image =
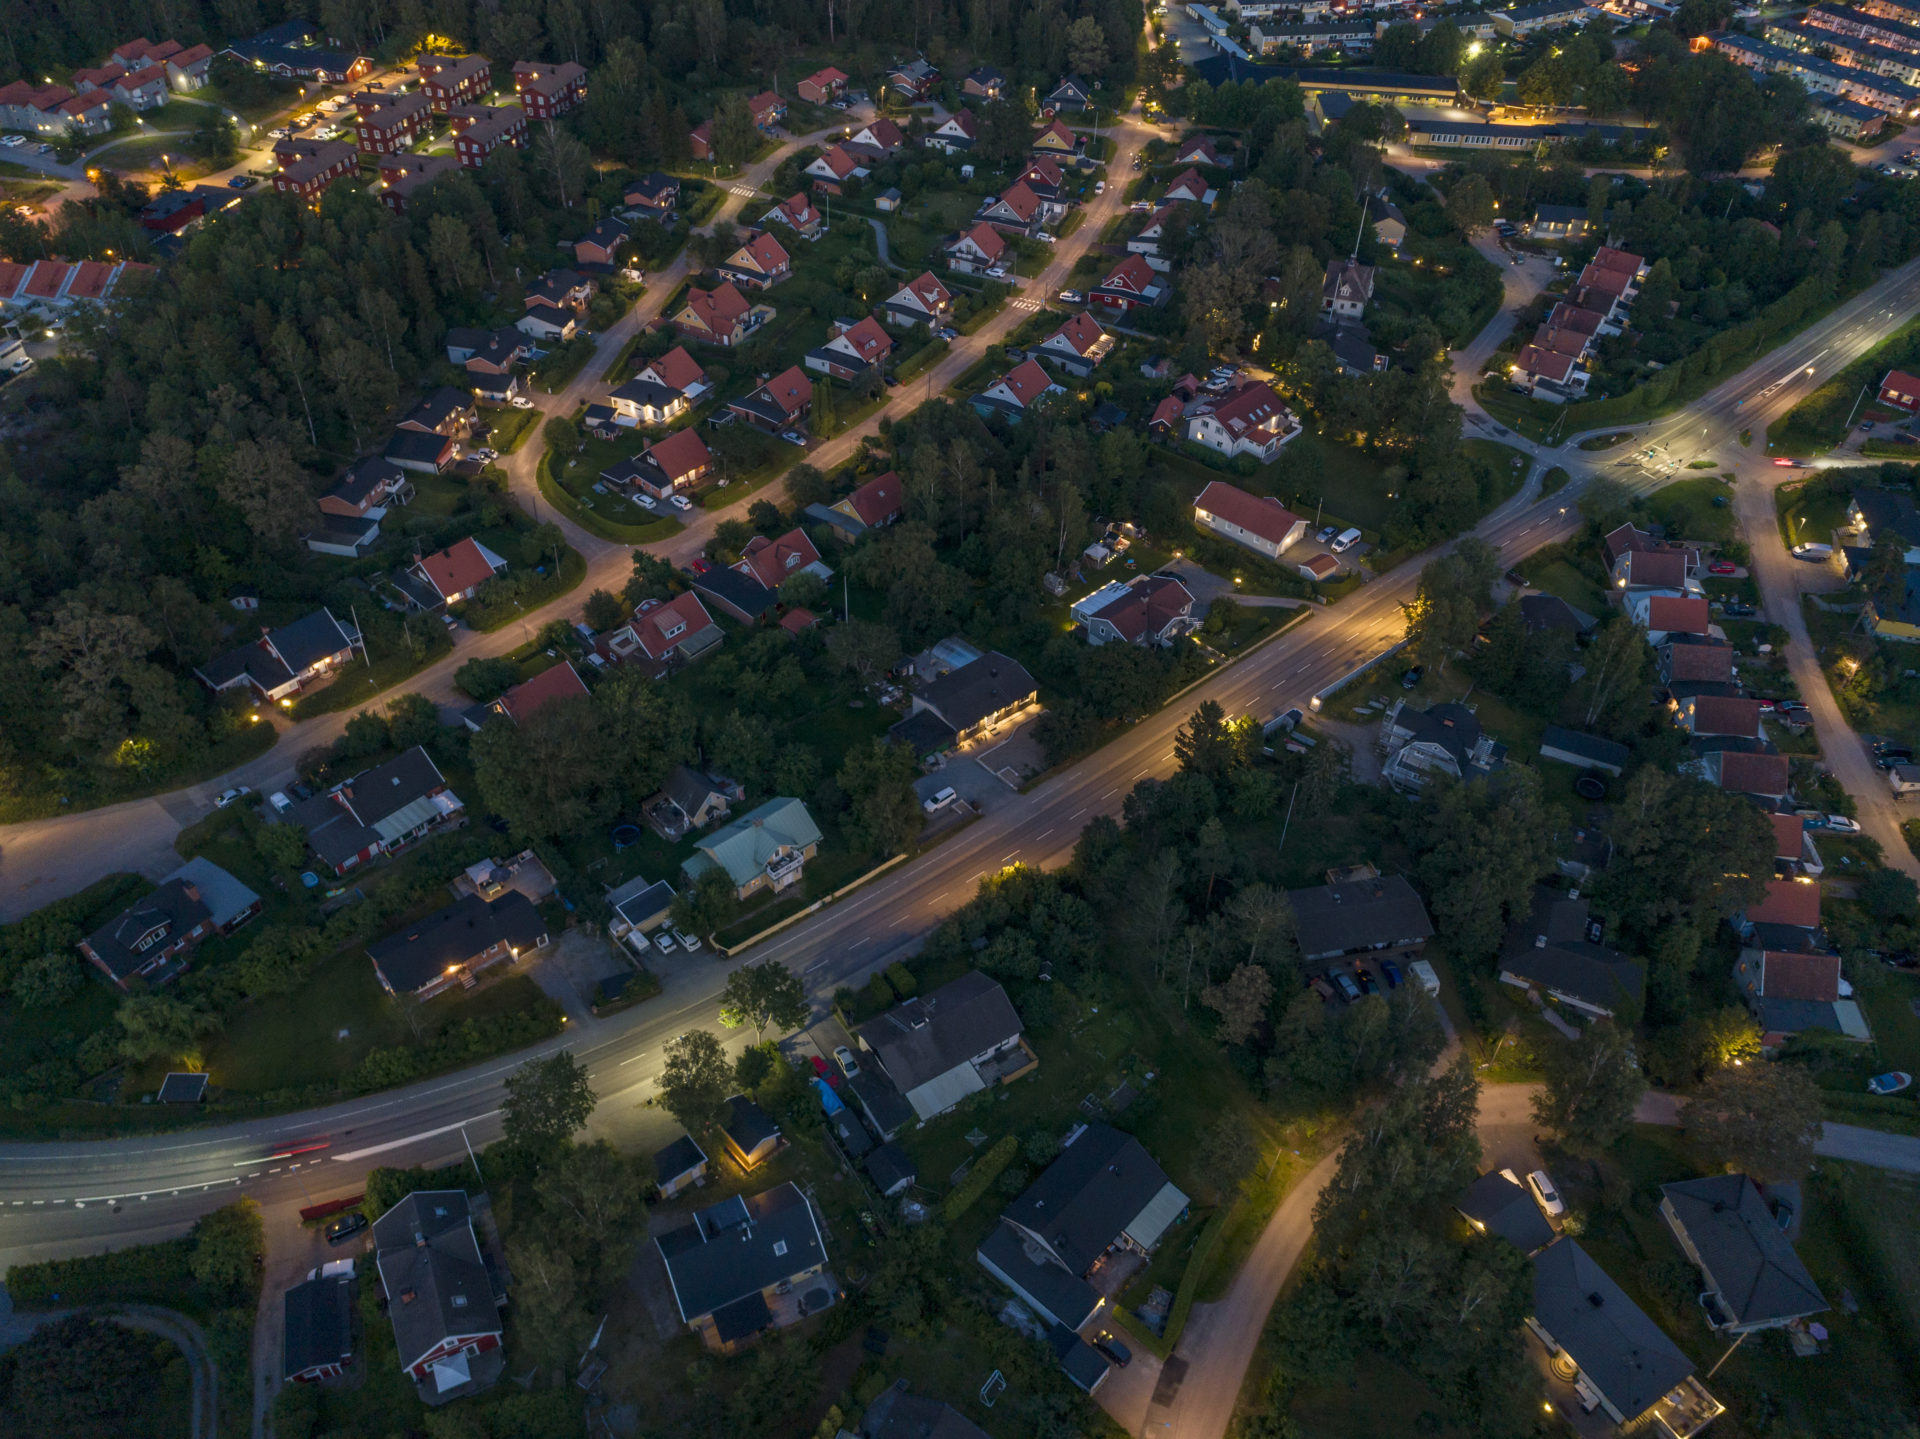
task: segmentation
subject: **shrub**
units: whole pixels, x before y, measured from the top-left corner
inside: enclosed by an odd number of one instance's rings
[[[879,1013],[891,1006],[895,999],[895,992],[884,973],[876,973],[871,978],[865,988],[864,999],[865,1006],[870,1013]]]
[[[902,999],[911,998],[917,991],[917,981],[903,962],[895,961],[885,969],[885,976],[895,995]]]
[[[957,1219],[976,1203],[1012,1161],[1018,1151],[1019,1142],[1016,1136],[1005,1135],[980,1157],[971,1171],[943,1202],[942,1217],[948,1224]]]

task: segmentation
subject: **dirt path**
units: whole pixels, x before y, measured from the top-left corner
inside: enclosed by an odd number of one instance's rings
[[[217,1368],[207,1349],[205,1334],[194,1320],[178,1312],[149,1305],[125,1305],[112,1311],[105,1316],[125,1326],[165,1338],[180,1348],[189,1365],[192,1386],[191,1439],[217,1439],[219,1401]]]

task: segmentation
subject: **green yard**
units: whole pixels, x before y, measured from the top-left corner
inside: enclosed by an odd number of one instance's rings
[[[1544,563],[1526,562],[1526,576],[1531,583],[1541,590],[1559,597],[1571,605],[1599,619],[1605,618],[1608,610],[1608,593],[1595,579],[1564,558],[1557,558]]]
[[[1783,540],[1790,547],[1804,542],[1831,543],[1834,531],[1844,527],[1852,489],[1843,481],[1832,483],[1823,476],[1798,485],[1783,486],[1775,491],[1775,503],[1780,517]]]
[[[1731,504],[1732,488],[1716,475],[1701,474],[1660,488],[1647,498],[1648,517],[1663,526],[1669,538],[1723,545],[1735,539],[1735,524]]]

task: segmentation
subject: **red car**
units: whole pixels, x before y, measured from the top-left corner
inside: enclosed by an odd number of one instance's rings
[[[696,558],[689,567],[693,575],[698,576],[708,573],[713,567],[712,563],[704,558]]]
[[[1737,566],[1730,561],[1722,560],[1715,560],[1708,565],[1709,573],[1720,576],[1730,576],[1737,573]]]

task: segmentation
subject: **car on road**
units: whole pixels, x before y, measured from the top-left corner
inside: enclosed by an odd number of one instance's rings
[[[1130,1363],[1131,1355],[1130,1350],[1110,1333],[1102,1332],[1092,1345],[1095,1349],[1117,1367],[1124,1368]]]
[[[1103,180],[1096,182],[1095,189],[1095,195],[1104,194],[1106,187],[1106,182]]]
[[[1544,1170],[1534,1170],[1527,1175],[1527,1185],[1538,1203],[1547,1215],[1556,1217],[1564,1214],[1566,1209],[1565,1203]]]
[[[807,437],[796,430],[788,429],[780,433],[780,438],[784,441],[804,449],[808,442]]]
[[[1132,158],[1131,168],[1137,171],[1143,169],[1144,166],[1143,157],[1137,155]]]
[[[1803,461],[1781,457],[1777,457],[1771,462],[1775,467],[1796,468],[1806,468],[1807,464]]]
[[[1846,834],[1857,834],[1862,832],[1862,827],[1856,819],[1842,814],[1830,814],[1826,817],[1827,821],[1826,827],[1834,832]]]
[[[1420,665],[1414,665],[1403,674],[1401,682],[1403,689],[1411,690],[1416,687],[1424,676],[1424,667]]]
[[[1150,201],[1135,201],[1130,206],[1130,211],[1138,213],[1150,213],[1153,207]]]
[[[1897,1093],[1909,1087],[1913,1081],[1910,1073],[1899,1071],[1893,1071],[1874,1076],[1867,1081],[1867,1089],[1870,1094],[1886,1096]]]
[[[690,511],[693,503],[685,496],[678,493],[669,497],[669,502],[677,509],[684,511]]]
[[[844,1075],[849,1078],[857,1077],[861,1072],[861,1066],[849,1048],[843,1045],[835,1048],[833,1052],[835,1060]]]
[[[1722,560],[1715,560],[1708,565],[1709,574],[1724,576],[1730,576],[1737,573],[1737,566],[1730,561]]]
[[[513,408],[525,410],[529,410],[534,408],[533,402],[525,396],[517,395],[510,397],[509,403]]]
[[[353,1212],[344,1215],[327,1225],[324,1232],[328,1245],[339,1245],[368,1227],[368,1220],[363,1213]]]
[[[653,942],[657,950],[663,954],[675,952],[677,945],[671,933],[664,927],[654,934]]]
[[[672,932],[676,940],[683,949],[689,953],[697,951],[702,948],[702,941],[695,935],[691,935],[676,929]]]
[[[472,451],[472,458],[485,462],[489,462],[499,458],[497,451],[489,447],[482,447]]]
[[[1337,986],[1342,996],[1349,1002],[1357,1002],[1363,996],[1352,976],[1344,971],[1337,971],[1332,973],[1331,977]]]
[[[251,188],[258,183],[256,177],[242,174],[231,177],[227,183],[228,187],[237,190],[245,190]]]
[[[1062,303],[1075,304],[1084,303],[1084,293],[1074,289],[1066,289],[1059,292],[1058,298]]]
[[[242,785],[224,790],[215,800],[215,808],[224,809],[239,801],[252,795],[253,791],[247,786]]]

